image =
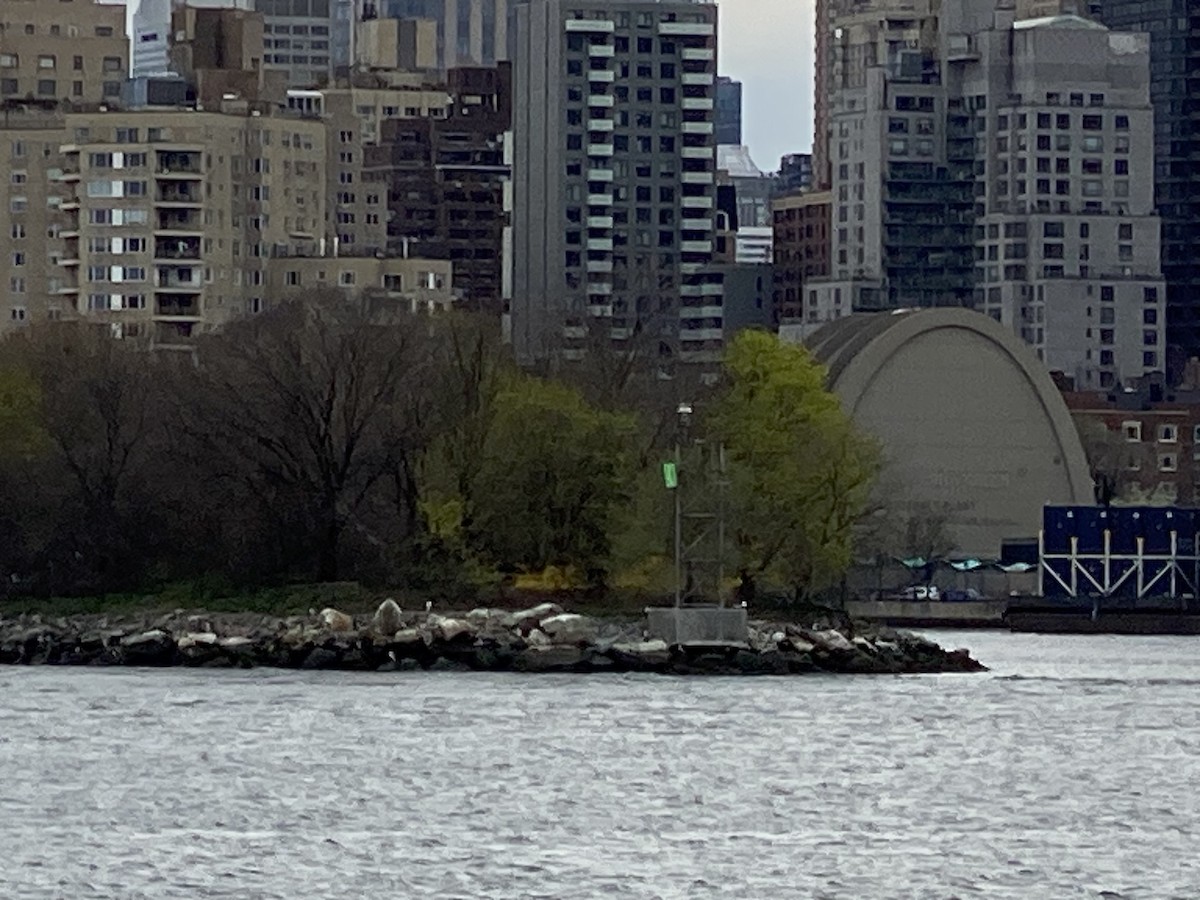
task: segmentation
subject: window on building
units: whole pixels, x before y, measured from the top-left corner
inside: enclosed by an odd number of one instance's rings
[[[1131,420],[1127,420],[1122,423],[1122,432],[1126,441],[1132,443],[1142,441],[1142,425],[1140,421]]]
[[[1178,442],[1179,436],[1177,424],[1161,424],[1158,429],[1158,441],[1161,443],[1174,443]]]
[[[1173,472],[1177,471],[1177,455],[1173,453],[1164,453],[1159,455],[1159,471],[1164,472]]]

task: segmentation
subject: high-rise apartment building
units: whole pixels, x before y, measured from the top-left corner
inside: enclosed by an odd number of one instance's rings
[[[133,16],[132,57],[131,75],[134,79],[165,76],[179,71],[171,50],[175,35],[174,19],[184,7],[192,9],[232,9],[261,12],[264,21],[259,46],[247,49],[267,71],[280,73],[288,85],[307,86],[326,83],[333,76],[336,65],[350,65],[352,8],[349,0],[141,0]],[[222,43],[221,19],[210,19],[201,38],[202,42]]]
[[[1164,287],[1160,264],[1160,223],[1153,206],[1153,116],[1148,93],[1148,41],[1142,35],[1117,33],[1075,15],[1008,21],[973,37],[979,59],[964,70],[961,85],[964,108],[973,108],[976,138],[975,305],[1022,335],[1049,368],[1065,372],[1081,387],[1104,388],[1164,368]],[[1007,85],[1007,96],[996,96],[995,84]]]
[[[437,66],[444,71],[455,67],[490,66],[512,58],[513,19],[517,0],[365,0],[364,17],[428,20],[435,23],[437,36]]]
[[[773,320],[774,324],[803,322],[805,318],[804,302],[806,284],[829,275],[829,218],[830,198],[828,192],[798,191],[775,198],[772,203],[773,225],[774,284],[773,293]]]
[[[1080,385],[1106,386],[1162,368],[1162,285],[1157,251],[1158,225],[1149,191],[1152,156],[1146,41],[1071,14],[1017,20],[1014,6],[974,2],[948,8],[929,4],[895,9],[881,0],[873,6],[832,7],[827,102],[831,191],[830,277],[805,285],[803,319],[820,321],[853,311],[939,305],[975,306],[995,316],[1031,342],[1048,367],[1072,374]]]
[[[446,117],[452,99],[444,83],[431,82],[418,73],[393,73],[360,74],[319,90],[289,90],[287,103],[294,113],[321,122],[327,131],[326,171],[331,195],[328,200],[330,213],[329,238],[337,244],[338,254],[373,255],[388,252],[389,184],[377,182],[365,171],[367,152],[384,139],[385,124],[391,120],[425,120]]]
[[[540,0],[518,6],[514,89],[512,340],[522,360],[582,355],[585,341],[598,330],[618,340],[651,330],[664,357],[699,361],[715,358],[722,346],[721,275],[712,269],[715,192],[714,87],[716,75],[716,6],[706,2],[630,0]]]
[[[0,122],[0,251],[0,331],[42,318],[60,315],[68,305],[60,292],[66,275],[57,264],[63,247],[60,235],[62,226],[59,146],[64,142],[65,110],[95,108],[120,97],[129,55],[124,6],[95,4],[89,0],[65,0],[51,4],[14,0],[0,0],[0,101],[5,106]]]
[[[718,145],[742,145],[742,82],[723,76],[718,76],[715,91],[716,110],[715,127],[715,140]]]
[[[507,62],[493,68],[473,67],[450,70],[446,85],[450,99],[444,115],[386,121],[379,142],[365,149],[363,192],[382,199],[385,247],[391,256],[419,255],[453,262],[453,285],[467,308],[484,311],[499,318],[503,310],[502,288],[505,231],[508,224],[505,200],[512,170],[506,155],[507,134],[511,125],[511,69]]]
[[[136,78],[166,76],[176,71],[171,59],[170,50],[172,39],[172,17],[174,9],[184,4],[179,0],[139,0],[132,18],[133,33],[131,40],[131,77]],[[254,8],[253,0],[186,0],[186,6],[193,8],[224,8],[250,10]]]
[[[719,144],[717,148],[717,184],[730,183],[736,190],[738,227],[768,227],[770,223],[770,203],[774,188],[774,179],[759,169],[750,156],[749,148],[741,145],[729,145]]]
[[[1150,44],[1150,93],[1154,114],[1155,187],[1157,211],[1162,218],[1162,266],[1167,296],[1167,343],[1178,352],[1172,375],[1178,374],[1183,360],[1200,356],[1200,258],[1196,249],[1200,241],[1200,129],[1197,105],[1197,74],[1200,70],[1200,6],[1193,0],[1092,0],[1102,21],[1114,29],[1147,33]]]
[[[338,65],[349,65],[352,54],[353,7],[349,0],[255,0],[255,7],[264,17],[263,64],[267,70],[284,73],[288,87],[313,87],[326,85],[332,81]]]
[[[268,261],[319,244],[325,225],[324,130],[317,122],[192,110],[157,109],[110,113],[71,114],[67,118],[60,179],[66,187],[60,200],[63,279],[57,291],[81,314],[108,321],[120,336],[146,338],[156,347],[188,347],[199,332],[242,314],[258,312],[270,301],[266,290]]]
[[[64,217],[60,210],[64,188],[58,181],[61,170],[59,148],[65,139],[63,115],[59,111],[34,108],[19,110],[10,107],[6,112],[4,125],[0,130],[0,169],[8,174],[0,181],[0,333],[35,321],[60,317],[72,308],[71,299],[60,294],[65,282],[65,273],[58,265],[63,246],[61,235]]]
[[[776,193],[780,195],[802,190],[808,190],[814,186],[815,179],[813,154],[797,153],[791,153],[781,157],[779,170],[776,176]]]
[[[125,6],[100,4],[87,0],[57,0],[51,3],[22,0],[0,0],[0,102],[11,100],[31,100],[48,106],[65,100],[75,104],[91,104],[119,99],[128,70],[129,48],[125,24]]]
[[[829,75],[829,61],[833,36],[830,23],[830,6],[834,0],[818,0],[815,4],[814,81],[814,133],[812,153],[813,185],[819,189],[827,187],[830,179],[829,162],[829,129],[828,102],[833,87]]]

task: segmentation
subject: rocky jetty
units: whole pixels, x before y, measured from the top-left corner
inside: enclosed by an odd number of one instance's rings
[[[948,651],[918,636],[867,624],[839,630],[751,620],[750,640],[745,646],[692,648],[646,639],[641,622],[600,620],[565,612],[553,602],[517,612],[483,609],[452,615],[402,610],[393,600],[385,600],[374,614],[358,618],[333,608],[289,618],[255,615],[176,611],[156,618],[88,616],[58,618],[42,615],[0,616],[0,664],[27,665],[249,667],[367,671],[448,669],[531,672],[644,672],[664,674],[787,675],[820,672],[892,674],[981,671],[983,667],[964,650]]]

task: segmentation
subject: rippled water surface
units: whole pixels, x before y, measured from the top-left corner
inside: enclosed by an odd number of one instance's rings
[[[638,676],[532,676],[444,673],[357,675],[257,671],[0,669],[0,898],[243,898],[368,897],[519,898],[946,898],[1200,898],[1200,639],[1181,638],[1034,637],[992,633],[941,634],[943,644],[970,646],[994,671],[981,676],[681,680]]]

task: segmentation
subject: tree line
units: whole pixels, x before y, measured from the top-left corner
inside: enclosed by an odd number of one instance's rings
[[[146,353],[88,323],[52,323],[24,330],[0,343],[0,594],[29,596],[148,591],[174,581],[213,579],[232,588],[339,579],[457,597],[519,574],[557,569],[596,589],[636,577],[660,586],[671,571],[672,497],[660,470],[679,439],[677,409],[682,398],[697,405],[699,432],[728,449],[730,571],[803,595],[835,584],[851,561],[855,530],[870,511],[879,449],[851,425],[807,352],[761,332],[745,332],[732,342],[716,382],[663,367],[632,340],[624,349],[596,348],[583,362],[552,372],[524,372],[514,364],[491,323],[456,314],[434,317],[382,310],[367,298],[347,299],[338,295],[291,301],[202,337],[193,354]]]

